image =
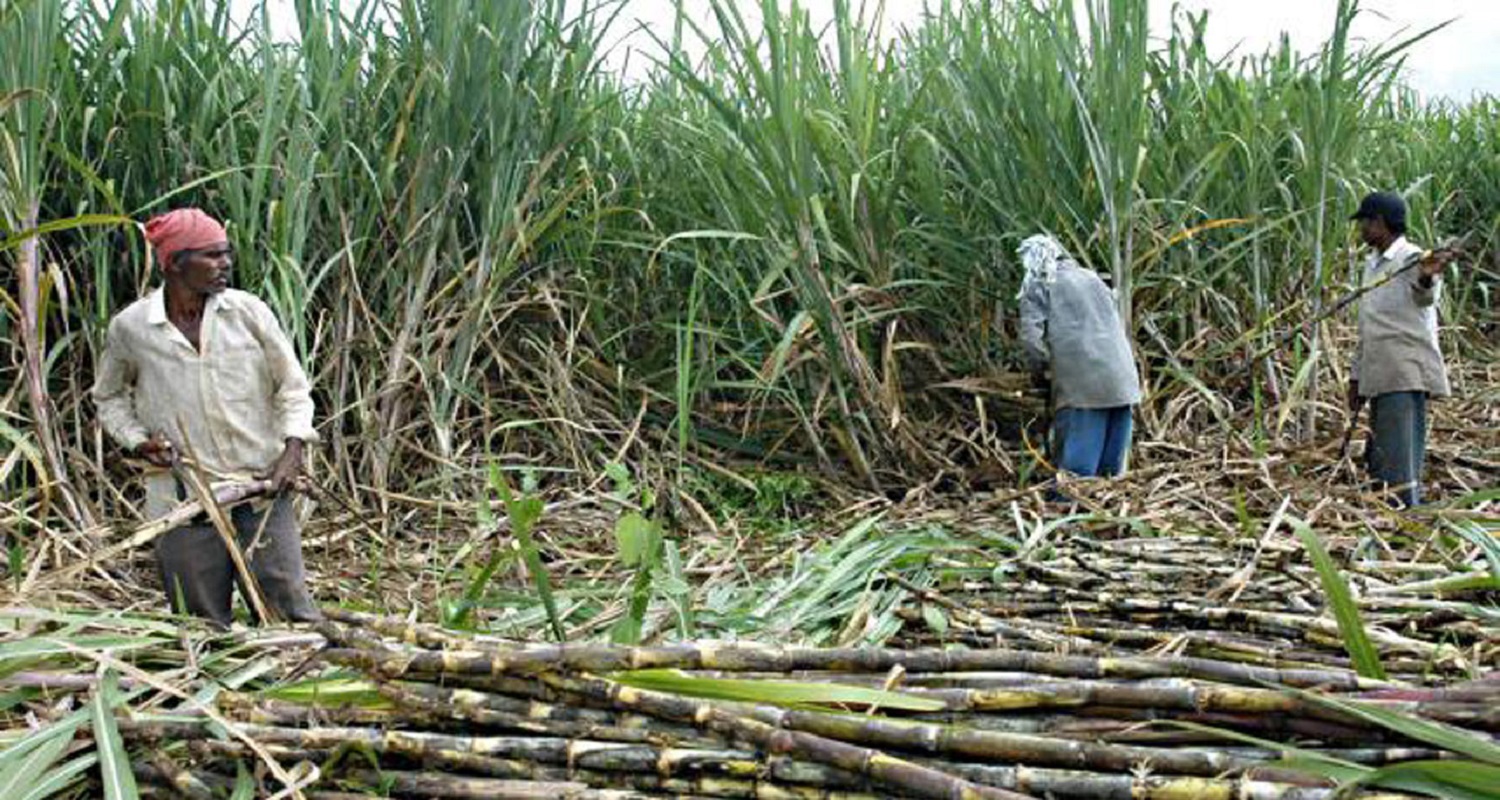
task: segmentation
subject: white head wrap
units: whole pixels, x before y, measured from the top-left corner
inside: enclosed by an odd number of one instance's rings
[[[1067,252],[1058,241],[1049,235],[1039,234],[1027,238],[1022,242],[1017,251],[1022,260],[1025,270],[1023,285],[1037,280],[1048,286],[1054,282],[1058,263],[1068,258]]]

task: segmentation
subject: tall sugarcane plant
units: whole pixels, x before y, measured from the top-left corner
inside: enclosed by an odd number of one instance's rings
[[[7,282],[0,337],[16,357],[0,362],[0,377],[25,391],[0,395],[0,479],[23,495],[20,517],[65,497],[64,464],[103,466],[109,451],[84,396],[108,318],[157,280],[137,232],[116,222],[191,203],[225,217],[239,254],[236,282],[269,300],[313,375],[339,483],[390,490],[396,475],[467,498],[492,452],[599,475],[636,417],[672,441],[635,448],[689,465],[706,447],[820,470],[890,491],[946,462],[924,432],[953,407],[931,384],[1017,365],[1008,323],[1019,278],[1013,247],[1025,233],[1051,231],[1088,265],[1111,274],[1158,393],[1196,392],[1221,409],[1236,385],[1215,349],[1195,364],[1173,359],[1185,342],[1265,343],[1310,313],[1357,260],[1343,218],[1360,192],[1380,186],[1408,192],[1416,240],[1473,229],[1493,249],[1500,181],[1492,97],[1464,103],[1420,99],[1400,85],[1399,59],[1424,32],[1370,46],[1348,37],[1360,5],[1341,1],[1324,47],[1301,53],[1285,40],[1263,52],[1217,56],[1207,45],[1213,15],[1179,16],[1159,44],[1145,36],[1145,1],[939,3],[906,30],[878,32],[881,4],[833,3],[825,26],[799,4],[710,2],[635,46],[642,73],[626,80],[606,69],[602,43],[625,26],[618,3],[296,0],[293,36],[283,36],[256,4],[247,17],[207,0],[2,2],[1,184]],[[1267,434],[1296,419],[1341,362],[1317,355],[1341,346],[1307,335],[1297,351],[1268,356],[1254,388]],[[1466,320],[1493,309],[1494,279],[1478,271],[1453,276],[1444,292],[1445,318]],[[19,238],[15,232],[84,216],[117,223]]]

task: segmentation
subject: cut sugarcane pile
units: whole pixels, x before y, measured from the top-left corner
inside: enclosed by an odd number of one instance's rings
[[[384,791],[399,797],[1043,798],[1333,798],[1332,785],[1273,761],[1294,743],[1302,758],[1338,759],[1346,774],[1371,773],[1387,765],[1495,755],[1489,733],[1500,729],[1500,682],[1491,678],[1431,689],[1368,679],[1338,668],[1281,669],[1198,657],[1105,657],[1007,649],[825,649],[694,643],[635,648],[599,645],[543,646],[487,639],[345,611],[333,611],[322,631],[328,645],[294,659],[319,677],[289,693],[219,693],[213,716],[120,714],[122,739],[143,755],[134,768],[147,794],[206,798],[258,780],[257,797],[283,790],[265,765],[271,763],[308,798],[343,798]]]
[[[1322,580],[1297,540],[1253,539],[1238,545],[1213,536],[1183,536],[1099,540],[1076,535],[1028,549],[996,566],[991,558],[968,572],[989,572],[984,580],[961,579],[946,587],[922,588],[896,575],[887,576],[909,590],[915,600],[899,613],[908,622],[899,643],[912,648],[956,642],[971,646],[1095,655],[1188,655],[1277,668],[1352,668],[1345,639]],[[1492,601],[1500,586],[1476,547],[1470,570],[1417,560],[1368,561],[1352,558],[1337,580],[1349,582],[1352,607],[1388,675],[1408,683],[1441,683],[1500,665],[1500,611]]]

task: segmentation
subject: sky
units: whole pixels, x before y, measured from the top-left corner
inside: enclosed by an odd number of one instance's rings
[[[1425,96],[1468,100],[1476,91],[1500,95],[1500,0],[1364,0],[1352,36],[1372,44],[1453,20],[1452,24],[1411,48],[1406,61],[1407,81]],[[1188,11],[1209,11],[1208,44],[1213,53],[1262,52],[1286,30],[1299,51],[1311,52],[1330,35],[1338,0],[1176,0],[1175,4]],[[643,25],[665,39],[670,39],[675,5],[674,0],[628,0],[615,26],[612,61],[617,66],[626,64],[630,49],[655,51],[651,37],[639,31]],[[884,35],[893,35],[900,27],[917,25],[923,14],[924,2],[936,3],[942,0],[886,0]],[[1152,30],[1162,35],[1169,27],[1173,0],[1151,0]],[[276,30],[290,30],[290,0],[266,0]],[[817,24],[831,17],[833,0],[801,0]],[[706,4],[700,0],[684,0],[684,6],[707,20]],[[229,0],[242,13],[262,0]],[[638,53],[629,55],[632,73],[646,61]],[[758,0],[739,0],[747,9],[758,5]]]

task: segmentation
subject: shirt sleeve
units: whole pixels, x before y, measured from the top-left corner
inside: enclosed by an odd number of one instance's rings
[[[295,438],[307,442],[319,441],[319,435],[313,426],[314,408],[309,380],[298,359],[291,341],[267,304],[255,302],[255,320],[260,331],[262,345],[271,375],[274,391],[273,402],[277,417],[277,426],[283,438]]]
[[[149,433],[135,413],[134,396],[138,370],[130,357],[125,333],[120,318],[116,317],[108,327],[105,347],[91,392],[98,411],[100,423],[106,433],[127,451],[133,450],[149,438]]]
[[[1024,281],[1019,300],[1019,335],[1028,366],[1032,371],[1046,368],[1050,361],[1050,353],[1046,340],[1046,329],[1049,306],[1048,287],[1039,281]]]

